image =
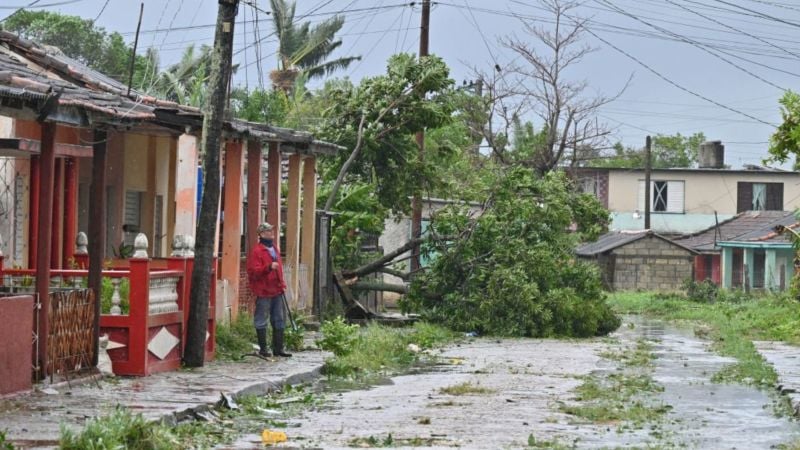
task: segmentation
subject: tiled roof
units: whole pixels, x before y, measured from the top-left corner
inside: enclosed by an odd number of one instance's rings
[[[676,240],[680,244],[701,252],[715,252],[719,250],[715,245],[716,241],[751,242],[757,241],[782,242],[789,242],[787,237],[776,234],[774,230],[775,226],[780,225],[791,227],[797,226],[798,221],[795,217],[793,212],[783,211],[748,211],[740,213],[728,220],[720,223],[718,227],[714,226],[696,234],[685,238]]]
[[[639,230],[635,231],[613,231],[600,236],[597,241],[580,245],[575,252],[579,256],[592,256],[607,252],[614,249],[638,240],[648,236],[652,236],[692,252],[693,250],[681,244],[655,233],[651,230]]]
[[[0,112],[12,111],[15,116],[28,119],[39,119],[38,115],[45,115],[48,120],[86,127],[94,123],[124,123],[151,122],[182,131],[187,125],[196,129],[202,127],[203,115],[199,108],[183,105],[142,94],[134,90],[128,91],[127,86],[65,55],[57,48],[44,46],[5,31],[0,31]],[[341,147],[314,139],[309,133],[235,119],[226,121],[225,128],[227,132],[257,140],[279,142],[289,144],[285,149],[292,152],[336,153]]]

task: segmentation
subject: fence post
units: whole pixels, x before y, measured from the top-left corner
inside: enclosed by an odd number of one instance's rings
[[[130,273],[129,278],[130,282],[129,295],[130,308],[129,315],[130,322],[129,337],[129,359],[137,375],[148,375],[148,342],[149,338],[148,321],[150,275],[149,270],[150,260],[147,254],[148,242],[145,234],[141,233],[136,236],[134,247],[134,255],[130,259]]]
[[[170,270],[181,271],[183,275],[176,289],[179,296],[177,303],[180,311],[182,320],[181,327],[181,355],[183,355],[183,351],[185,344],[186,323],[185,316],[188,306],[187,302],[189,295],[188,287],[190,282],[191,274],[187,268],[186,252],[188,248],[187,241],[188,236],[178,234],[174,236],[172,246],[172,252],[167,259],[167,268]]]
[[[88,239],[87,235],[83,232],[77,233],[75,244],[76,244],[75,250],[73,256],[76,263],[78,269],[87,270],[89,266]]]

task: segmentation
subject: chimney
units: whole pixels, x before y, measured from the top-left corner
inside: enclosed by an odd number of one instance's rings
[[[724,168],[724,146],[721,141],[717,140],[718,141],[709,141],[705,142],[700,145],[698,154],[699,164],[699,168],[703,168],[720,169]]]

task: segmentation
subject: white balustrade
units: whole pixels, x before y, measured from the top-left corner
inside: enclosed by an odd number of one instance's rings
[[[180,277],[176,277],[151,278],[149,292],[149,314],[158,314],[179,311],[177,287]]]

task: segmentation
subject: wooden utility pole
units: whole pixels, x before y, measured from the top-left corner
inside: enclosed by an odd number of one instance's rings
[[[644,218],[644,229],[649,230],[651,226],[650,222],[651,208],[651,202],[650,198],[651,188],[651,136],[646,136],[645,159],[645,186],[644,201],[645,205]]]
[[[429,34],[430,12],[430,0],[423,0],[421,16],[419,58],[421,58],[429,55]],[[421,238],[422,206],[421,192],[414,195],[412,207],[412,239]],[[411,272],[414,273],[420,268],[420,244],[418,243],[412,248],[411,268]],[[420,162],[424,161],[424,155],[425,147],[424,143],[425,135],[424,129],[416,133],[416,141],[419,148],[419,152]]]
[[[187,367],[198,367],[204,364],[208,323],[210,291],[213,259],[215,251],[214,245],[217,228],[217,211],[220,195],[220,150],[228,81],[230,78],[235,19],[238,11],[239,0],[218,0],[218,11],[209,85],[210,94],[204,106],[204,116],[201,149],[203,153],[203,169],[204,175],[202,200],[196,230],[196,248],[194,268],[192,274],[184,363]]]

